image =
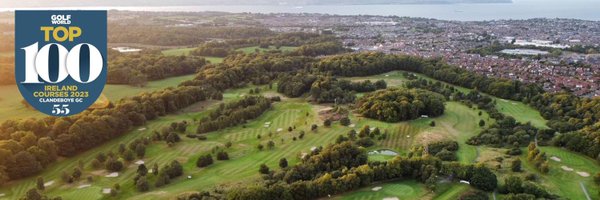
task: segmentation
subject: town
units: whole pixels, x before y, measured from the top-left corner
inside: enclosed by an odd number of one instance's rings
[[[543,19],[464,22],[390,16],[339,16],[315,14],[272,14],[257,20],[274,30],[281,31],[303,31],[333,34],[343,39],[345,45],[357,51],[374,51],[430,57],[441,57],[447,61],[460,67],[486,75],[542,84],[546,91],[555,92],[566,90],[578,96],[589,97],[600,96],[600,37],[597,33],[600,29],[600,22],[569,19]],[[471,52],[472,49],[489,47],[495,43],[501,45],[522,47],[505,51],[492,52],[489,56]]]

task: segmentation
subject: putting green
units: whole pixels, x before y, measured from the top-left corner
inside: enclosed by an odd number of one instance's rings
[[[428,193],[424,185],[413,180],[405,180],[407,181],[392,182],[390,183],[376,184],[367,188],[363,188],[355,191],[340,195],[333,199],[356,200],[372,200],[388,198],[407,199],[419,199],[423,197]]]

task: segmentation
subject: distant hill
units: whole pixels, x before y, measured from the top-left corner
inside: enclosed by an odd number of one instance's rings
[[[159,0],[129,0],[125,1],[121,0],[92,0],[88,1],[74,0],[56,0],[52,1],[38,0],[22,0],[18,1],[10,0],[0,0],[0,7],[7,8],[30,7],[69,7],[92,6],[171,6],[194,5],[356,5],[379,4],[444,4],[467,3],[512,3],[512,0],[254,0],[250,1],[246,0],[173,0],[169,1]]]

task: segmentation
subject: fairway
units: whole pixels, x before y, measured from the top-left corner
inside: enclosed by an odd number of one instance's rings
[[[555,147],[541,147],[541,151],[546,153],[549,158],[553,156],[558,157],[560,161],[549,159],[550,167],[550,171],[548,174],[542,175],[542,185],[548,188],[548,191],[552,192],[564,197],[569,197],[572,199],[584,199],[586,198],[580,186],[580,182],[583,183],[591,197],[597,199],[600,188],[593,183],[592,177],[595,173],[600,172],[600,167],[596,161],[585,156],[563,149]],[[520,157],[529,172],[536,170],[527,160],[526,155]],[[590,174],[590,177],[583,177],[575,172],[586,172]],[[565,166],[573,169],[573,171],[565,171],[561,166]]]
[[[542,117],[538,111],[531,107],[521,102],[511,101],[497,98],[496,105],[497,110],[507,115],[514,117],[517,121],[522,122],[531,122],[532,125],[538,128],[547,129],[546,120]]]
[[[168,56],[176,56],[187,55],[196,48],[178,48],[180,49],[175,49],[163,50],[162,53],[163,55]],[[223,62],[223,58],[219,57],[210,57],[206,56],[204,58],[214,64],[217,63],[221,63]]]
[[[478,147],[465,144],[466,140],[482,131],[477,122],[482,118],[488,124],[494,123],[485,111],[468,107],[460,103],[451,101],[446,103],[444,115],[433,118],[423,118],[397,123],[388,123],[362,117],[356,114],[350,114],[352,127],[341,126],[337,121],[330,127],[324,127],[316,108],[325,106],[311,104],[303,98],[286,98],[281,102],[274,103],[272,108],[259,117],[244,124],[208,133],[205,141],[188,138],[181,134],[182,141],[171,147],[161,141],[151,143],[146,150],[146,155],[143,159],[148,167],[156,163],[162,166],[176,159],[184,166],[184,176],[172,180],[170,184],[159,188],[152,186],[149,192],[141,193],[136,190],[133,183],[136,166],[133,162],[128,164],[118,177],[112,178],[103,177],[109,173],[104,170],[94,170],[86,166],[82,177],[93,176],[94,181],[89,183],[83,179],[72,184],[65,184],[59,179],[63,170],[70,171],[77,166],[79,160],[89,164],[97,153],[113,151],[121,144],[127,144],[138,138],[151,136],[154,131],[175,122],[185,121],[192,122],[206,116],[212,110],[217,108],[219,101],[199,102],[175,114],[165,116],[148,122],[141,127],[135,128],[126,134],[94,149],[52,164],[41,175],[47,181],[57,181],[54,185],[47,188],[45,193],[51,196],[60,196],[67,198],[103,199],[108,198],[100,192],[104,188],[109,188],[115,183],[119,183],[123,189],[116,198],[147,200],[169,198],[185,192],[197,191],[223,184],[245,184],[261,177],[257,171],[260,164],[265,164],[272,169],[278,169],[279,159],[286,158],[291,166],[299,162],[302,155],[309,152],[313,148],[333,143],[339,135],[346,135],[352,129],[357,131],[367,125],[388,133],[387,140],[375,140],[375,145],[366,150],[391,149],[405,156],[411,147],[418,146],[441,140],[454,140],[459,142],[458,158],[460,163],[467,164],[475,162],[479,156]],[[401,199],[455,199],[470,188],[466,185],[453,183],[441,183],[435,193],[429,191],[420,183],[413,179],[397,182],[382,183],[337,196],[336,199],[379,199],[395,197]],[[572,172],[566,173],[560,170],[559,166],[552,162],[550,174],[542,177],[543,185],[555,190],[562,196],[574,195],[580,198],[582,194],[580,187],[572,186],[582,180],[590,194],[597,194],[598,188],[592,185],[591,178],[583,178]],[[149,83],[145,88],[140,88],[123,85],[107,85],[104,92],[109,100],[113,101],[142,92],[156,90],[176,85],[182,81],[192,79],[195,75],[188,75]],[[565,158],[562,162],[577,169],[593,172],[600,170],[593,160],[556,148],[543,148],[550,154]],[[11,199],[21,196],[29,189],[35,187],[35,176],[6,184],[0,191],[8,196],[4,199]],[[215,148],[223,148],[227,142],[232,142],[232,147],[225,149],[231,159],[227,161],[218,161],[205,168],[196,168],[196,161],[199,156],[213,152]],[[259,87],[262,94],[279,95],[274,87],[250,85],[242,88],[226,90],[223,96],[225,102],[239,99],[248,94],[249,90]],[[386,79],[391,82],[390,86],[400,86],[404,80],[404,76],[398,71],[366,78],[370,80]],[[262,150],[255,148],[259,144],[265,145],[270,140],[275,141],[275,148]],[[395,156],[373,155],[368,157],[372,161],[389,160]],[[194,133],[197,127],[196,122],[186,129],[186,133]],[[512,103],[504,106],[507,110],[511,105],[523,109],[529,107]],[[319,126],[316,131],[309,130],[313,123]],[[77,188],[82,184],[91,184],[90,188]],[[149,179],[152,185],[156,177],[150,174]],[[429,125],[431,121],[437,122],[435,128]],[[299,139],[301,130],[305,133],[303,138]],[[372,190],[376,187],[382,187],[377,192]],[[531,166],[523,164],[529,171]],[[365,77],[351,80],[365,80]],[[271,126],[265,127],[266,122]]]
[[[514,117],[518,121],[522,123],[530,122],[535,127],[544,129],[547,128],[546,124],[547,120],[544,119],[537,110],[532,107],[521,102],[503,99],[492,96],[489,96],[496,100],[496,107],[498,111],[506,115]],[[353,81],[360,81],[369,80],[372,82],[379,80],[385,80],[389,87],[395,87],[402,86],[408,79],[404,75],[404,73],[410,73],[429,81],[438,82],[448,85],[452,85],[458,90],[464,93],[468,93],[472,90],[470,89],[454,85],[437,80],[418,73],[414,73],[398,70],[382,74],[363,77],[344,77],[340,79],[347,79]],[[360,97],[365,94],[360,93],[356,97]]]
[[[252,180],[259,177],[257,170],[259,165],[264,163],[276,170],[279,159],[286,158],[291,165],[298,162],[301,155],[310,152],[310,148],[332,144],[339,135],[345,135],[353,128],[342,126],[335,122],[331,128],[323,127],[312,104],[306,102],[302,99],[288,99],[274,104],[273,108],[256,119],[242,125],[206,134],[209,140],[200,141],[183,137],[181,142],[170,148],[163,142],[155,142],[148,146],[144,160],[149,165],[157,163],[161,166],[173,160],[178,160],[184,165],[184,176],[191,175],[192,179],[177,178],[170,184],[147,193],[138,193],[131,183],[136,170],[132,163],[116,178],[107,178],[102,175],[108,174],[103,170],[93,172],[88,166],[84,171],[84,177],[94,175],[92,187],[98,189],[95,194],[89,191],[92,189],[77,189],[76,185],[83,184],[83,180],[74,184],[65,185],[58,179],[63,170],[72,170],[80,159],[88,164],[98,152],[107,152],[115,149],[121,143],[126,144],[140,137],[150,136],[153,131],[174,122],[185,120],[190,121],[201,118],[217,106],[216,101],[203,102],[191,106],[182,113],[165,116],[147,123],[144,130],[135,130],[95,149],[53,164],[42,175],[45,180],[56,180],[58,186],[49,187],[46,192],[51,195],[72,196],[86,195],[92,199],[101,191],[97,188],[108,188],[117,182],[124,188],[118,197],[136,199],[163,199],[183,192],[194,191],[225,183],[235,183],[241,180]],[[390,135],[387,140],[379,141],[373,148],[389,148],[403,152],[413,146],[440,139],[457,139],[468,138],[476,129],[475,123],[460,124],[459,121],[478,119],[477,111],[455,102],[448,102],[445,114],[437,118],[416,120],[398,123],[386,123],[355,116],[351,117],[357,131],[366,125],[389,131]],[[233,146],[228,151],[231,161],[218,161],[209,167],[200,169],[195,166],[195,161],[199,156],[210,152],[217,146],[222,146],[227,142],[232,142]],[[0,193],[5,193],[10,197],[23,194],[35,184],[33,177],[14,182],[1,189]],[[229,90],[224,94],[224,101],[239,99],[255,86],[249,86],[244,88]],[[389,187],[391,192],[401,189],[410,189],[416,191],[403,198],[418,197],[423,195],[422,185],[414,183],[406,186]],[[276,144],[274,149],[259,151],[256,147],[259,143],[265,144],[272,139]],[[465,153],[463,160],[470,162],[475,154]],[[276,93],[265,86],[260,86],[263,93]],[[309,130],[312,123],[320,126],[316,132]],[[439,125],[433,128],[427,124],[434,119]],[[461,151],[470,152],[469,147],[461,143]],[[187,128],[188,133],[194,132],[196,125]],[[304,139],[298,139],[300,131],[305,131]],[[199,105],[203,108],[200,112],[193,112]],[[291,132],[286,131],[288,127],[298,127]],[[271,126],[267,128],[263,127],[266,122],[270,122]],[[383,190],[385,195],[393,195],[396,193],[388,193]]]
[[[241,51],[245,53],[254,53],[257,51],[263,52],[273,50],[280,50],[284,52],[289,52],[294,50],[298,48],[296,47],[286,46],[282,46],[278,49],[274,46],[269,46],[269,48],[261,48],[258,46],[250,46],[252,47],[247,47],[236,49],[236,51]]]
[[[163,50],[162,53],[163,55],[168,56],[174,56],[189,55],[190,52],[196,49],[197,48],[194,47],[190,48],[183,48],[173,49]]]
[[[437,185],[436,194],[433,199],[436,200],[454,200],[459,199],[460,195],[465,192],[469,190],[471,188],[470,186],[466,184],[456,183],[442,183]]]
[[[337,196],[333,199],[344,200],[380,200],[386,198],[411,199],[420,199],[429,193],[428,192],[424,185],[420,183],[413,180],[405,180],[407,181],[390,182],[392,183],[375,184],[366,188],[365,188]]]

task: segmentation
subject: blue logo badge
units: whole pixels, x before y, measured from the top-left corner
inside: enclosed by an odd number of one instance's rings
[[[107,11],[79,11],[53,10],[51,11],[15,11],[15,77],[19,90],[26,101],[34,108],[46,114],[53,116],[67,116],[76,114],[85,110],[93,104],[101,94],[106,82],[107,70]]]

